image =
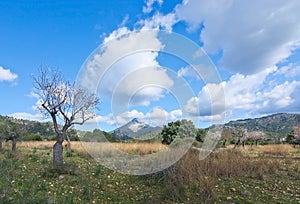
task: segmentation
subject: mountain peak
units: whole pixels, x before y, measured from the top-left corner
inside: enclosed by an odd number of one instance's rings
[[[133,118],[133,119],[124,125],[112,131],[112,135],[113,135],[122,140],[128,140],[126,139],[136,138],[140,136],[141,135],[148,133],[152,131],[155,131],[162,128],[160,128],[151,126],[145,122],[137,118]]]
[[[138,118],[134,118],[130,121],[133,123],[142,123]]]

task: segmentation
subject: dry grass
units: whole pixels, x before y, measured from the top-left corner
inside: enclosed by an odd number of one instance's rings
[[[276,160],[272,160],[262,157],[257,158],[248,155],[239,149],[234,150],[230,149],[225,149],[225,150],[213,152],[205,159],[199,162],[199,152],[195,150],[191,150],[175,165],[164,171],[164,175],[168,184],[166,190],[166,194],[174,196],[174,200],[185,200],[186,198],[183,194],[187,189],[193,188],[197,189],[201,198],[205,198],[206,202],[214,202],[218,199],[216,186],[219,178],[247,177],[260,180],[264,180],[266,175],[271,175],[275,174],[281,164]]]
[[[282,156],[286,156],[290,154],[293,149],[293,147],[291,145],[287,144],[268,144],[270,145],[260,146],[259,145],[259,150],[263,155],[267,155]]]
[[[267,145],[261,145],[255,146],[245,145],[245,147],[240,146],[237,148],[236,149],[246,154],[247,155],[251,155],[256,157],[259,156],[288,156],[294,149],[291,145],[287,144],[269,144]],[[231,145],[226,147],[226,149],[231,150],[233,149],[234,145]]]
[[[86,142],[74,141],[72,142],[71,143],[71,148],[77,153],[82,156],[88,156],[88,152],[92,153],[105,154],[109,154],[113,151],[112,147],[113,147],[120,151],[128,153],[135,154],[143,155],[158,152],[166,148],[166,146],[158,142],[154,143],[110,143],[90,142]],[[51,149],[55,143],[55,141],[29,141],[27,142],[21,142],[17,143],[18,148],[19,147],[34,148],[41,149]],[[67,145],[64,141],[63,146]]]

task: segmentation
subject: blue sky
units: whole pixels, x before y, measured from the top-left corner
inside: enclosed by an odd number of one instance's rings
[[[161,125],[169,121],[184,118],[193,119],[201,128],[218,121],[228,121],[233,119],[255,117],[281,112],[299,113],[300,95],[300,17],[300,2],[296,0],[258,1],[213,0],[209,1],[200,0],[168,1],[164,0],[116,1],[0,1],[0,114],[32,120],[44,120],[36,109],[37,99],[33,92],[32,75],[36,75],[40,65],[47,65],[61,70],[66,79],[73,81],[78,77],[87,77],[77,81],[95,89],[102,100],[97,117],[89,123],[108,131],[135,117],[142,119],[154,125]],[[205,57],[206,63],[194,60],[188,62],[182,59],[180,55],[197,56]],[[107,61],[122,57],[105,71],[100,65],[108,66]],[[194,46],[199,47],[200,55],[187,50]],[[175,55],[166,52],[166,45],[173,46]],[[130,52],[140,50],[137,54]],[[100,86],[95,83],[101,81]]]

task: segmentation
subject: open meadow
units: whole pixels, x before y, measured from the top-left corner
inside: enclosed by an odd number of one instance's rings
[[[254,147],[246,146],[245,150],[241,147],[234,149],[230,147],[217,149],[204,160],[200,161],[198,151],[192,149],[177,163],[164,171],[149,175],[135,176],[118,173],[106,168],[89,156],[80,142],[72,142],[72,150],[64,149],[65,165],[63,169],[58,170],[52,168],[52,146],[55,142],[19,142],[17,146],[17,151],[12,154],[10,143],[4,143],[0,156],[0,203],[300,203],[300,148],[294,148],[290,145],[269,145]],[[169,148],[159,143],[115,143],[114,145],[121,150],[133,154],[149,154]],[[104,147],[103,151],[110,151]]]

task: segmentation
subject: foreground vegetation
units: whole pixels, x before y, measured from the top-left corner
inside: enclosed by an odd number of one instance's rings
[[[121,174],[108,169],[95,161],[87,154],[79,143],[72,142],[73,151],[65,151],[65,167],[59,170],[55,169],[49,165],[52,159],[52,143],[46,142],[22,142],[15,153],[11,153],[9,144],[5,144],[0,156],[0,203],[213,203],[217,202],[228,203],[300,203],[300,150],[287,145],[273,145],[261,146],[251,149],[249,147],[244,149],[240,148],[234,150],[230,148],[217,150],[204,160],[199,162],[198,151],[191,149],[178,163],[162,172],[150,175],[140,176],[134,176]],[[145,143],[138,144],[119,144],[125,151],[135,154],[145,154]],[[154,148],[149,153],[159,151],[161,147],[156,144],[148,144],[149,149]]]

